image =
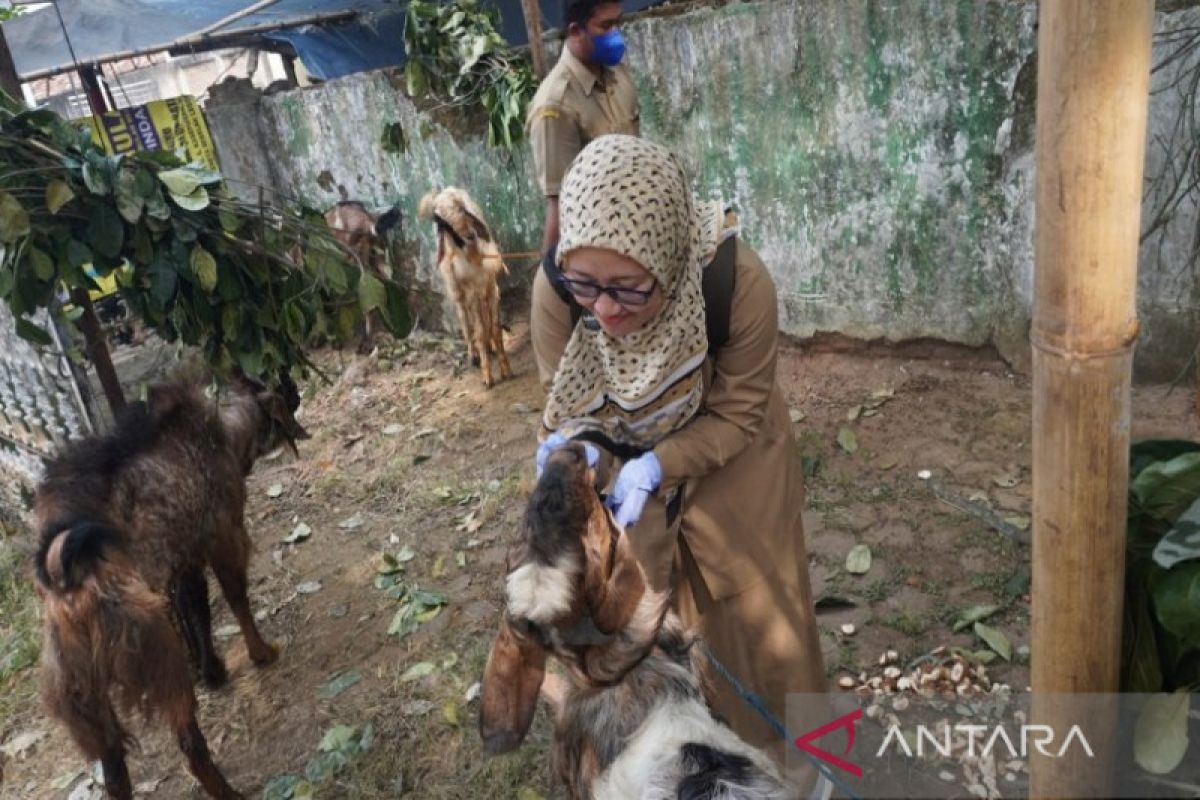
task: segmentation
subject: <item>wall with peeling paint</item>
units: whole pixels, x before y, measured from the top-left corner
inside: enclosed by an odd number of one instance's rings
[[[644,134],[677,150],[693,173],[697,193],[733,202],[741,211],[744,238],[760,250],[779,284],[782,328],[796,337],[829,330],[860,338],[935,338],[972,345],[993,344],[1018,365],[1027,362],[1032,280],[1034,63],[1036,3],[1005,0],[817,0],[811,3],[769,0],[638,18],[625,30],[642,100]],[[225,168],[251,183],[265,183],[319,206],[347,197],[406,208],[420,274],[433,283],[432,233],[410,217],[419,196],[430,187],[453,184],[469,187],[489,213],[506,250],[530,250],[539,241],[542,206],[530,180],[526,153],[487,149],[477,123],[419,110],[386,73],[371,73],[254,100],[257,114],[249,114],[245,97],[210,101],[210,119]],[[1189,194],[1144,248],[1141,305],[1145,343],[1138,367],[1159,375],[1179,366],[1197,337],[1194,311],[1196,203]],[[1153,100],[1154,128],[1168,131],[1184,107],[1177,92],[1161,91]],[[386,125],[400,123],[408,146],[403,154],[388,154],[379,142]],[[1158,16],[1162,31],[1197,24],[1195,9]],[[1148,179],[1169,169],[1179,142],[1148,158]]]

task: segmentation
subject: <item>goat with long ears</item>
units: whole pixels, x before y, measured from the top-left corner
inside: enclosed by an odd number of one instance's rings
[[[551,698],[556,722],[553,750],[555,767],[573,800],[657,800],[665,798],[771,800],[796,797],[766,755],[743,741],[713,717],[705,702],[696,642],[669,608],[667,594],[650,589],[623,530],[615,523],[596,492],[597,474],[590,468],[582,445],[573,443],[552,453],[529,501],[524,521],[524,537],[510,556],[506,581],[506,608],[484,672],[480,725],[485,750],[492,755],[519,748],[531,725],[546,674],[547,656],[552,656],[564,666],[568,685],[560,698]]]
[[[133,742],[120,712],[162,718],[172,729],[193,773],[208,794],[221,800],[240,798],[214,763],[197,722],[189,660],[210,687],[227,681],[226,667],[213,646],[206,569],[212,569],[240,627],[251,661],[262,667],[276,660],[276,651],[259,633],[248,599],[247,567],[251,545],[244,525],[245,478],[258,456],[308,435],[293,417],[299,399],[292,386],[279,393],[241,376],[216,398],[206,397],[203,379],[192,379],[151,387],[146,401],[129,405],[109,435],[80,441],[47,463],[45,476],[36,493],[34,509],[40,541],[34,564],[37,591],[44,607],[43,694],[50,714],[63,722],[86,757],[101,760],[108,796],[126,800],[134,794],[124,756]]]

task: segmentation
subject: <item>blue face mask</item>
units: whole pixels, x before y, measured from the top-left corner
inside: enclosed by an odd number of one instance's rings
[[[606,67],[615,67],[620,63],[625,53],[626,45],[620,30],[614,29],[607,33],[590,38],[593,46],[592,59],[597,63]]]

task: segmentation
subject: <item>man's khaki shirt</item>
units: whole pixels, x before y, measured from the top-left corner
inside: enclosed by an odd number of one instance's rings
[[[531,145],[538,184],[546,197],[557,196],[567,169],[577,154],[594,139],[607,134],[640,135],[639,114],[636,91],[630,71],[623,65],[603,70],[601,77],[595,75],[564,46],[559,60],[540,85],[528,113],[526,128]]]

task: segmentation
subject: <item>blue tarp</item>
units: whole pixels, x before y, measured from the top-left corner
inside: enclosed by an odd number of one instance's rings
[[[251,0],[57,0],[74,53],[73,59],[55,11],[50,6],[18,16],[2,25],[19,75],[26,76],[48,70],[73,68],[74,63],[87,64],[121,52],[161,49],[253,4]],[[328,79],[359,71],[404,64],[402,36],[405,2],[401,0],[282,0],[219,30],[225,34],[267,24],[282,24],[308,16],[351,10],[361,13],[355,20],[345,23],[304,26],[257,34],[266,39],[288,42],[314,77]],[[501,9],[503,36],[513,45],[525,44],[527,39],[520,0],[483,0]],[[561,0],[540,0],[546,29],[561,25]],[[658,4],[663,0],[622,0],[627,13]]]

